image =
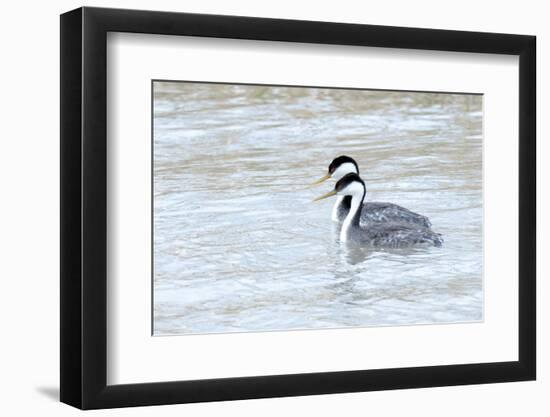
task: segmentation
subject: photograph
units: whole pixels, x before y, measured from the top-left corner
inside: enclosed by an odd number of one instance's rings
[[[58,48],[44,78],[30,89],[58,92],[21,95],[21,83],[8,83],[22,100],[6,99],[27,122],[7,123],[8,132],[27,127],[22,139],[6,142],[22,145],[20,152],[5,152],[13,163],[8,178],[27,175],[29,186],[16,187],[26,199],[5,207],[28,207],[31,234],[58,224],[60,230],[47,232],[48,260],[29,261],[29,239],[15,220],[12,244],[23,249],[8,280],[23,285],[12,294],[9,312],[30,312],[19,295],[29,295],[41,314],[28,314],[29,324],[10,316],[17,347],[36,345],[36,328],[42,345],[35,366],[9,369],[10,380],[30,381],[11,397],[10,408],[64,407],[66,413],[129,407],[142,415],[212,409],[214,414],[263,414],[267,404],[272,415],[325,413],[370,409],[376,414],[440,416],[442,409],[461,416],[499,411],[536,416],[548,387],[541,383],[537,346],[547,335],[540,330],[537,278],[544,246],[540,250],[541,156],[537,143],[541,35],[550,30],[541,14],[521,6],[500,13],[499,23],[489,17],[495,11],[465,7],[430,17],[415,4],[401,21],[394,5],[385,14],[337,5],[338,13],[293,3],[289,10],[260,10],[217,7],[180,8],[64,6],[54,32],[47,10],[34,20],[42,35],[29,32],[27,48],[14,44],[22,65],[4,66],[24,73],[47,47],[35,48],[44,38]],[[27,169],[41,164],[56,169],[57,191],[36,183],[48,178]],[[29,123],[29,98],[47,97],[36,122]],[[50,222],[35,209],[45,193],[52,198]],[[50,147],[42,131],[49,123],[59,131],[58,146]],[[36,286],[27,279],[12,279],[28,265],[35,265]],[[57,286],[43,279],[48,262],[57,269]],[[21,166],[19,154],[36,161]],[[58,257],[51,251],[59,237]]]
[[[470,323],[483,321],[483,95],[473,92],[437,92],[378,90],[324,86],[259,85],[179,80],[152,80],[152,240],[153,336],[326,329],[361,327]]]

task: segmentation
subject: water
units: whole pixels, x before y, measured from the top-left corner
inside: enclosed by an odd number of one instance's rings
[[[156,82],[154,89],[154,334],[158,335],[446,323],[479,321],[483,319],[482,236],[482,96],[418,93]],[[310,200],[332,189],[332,180],[310,190],[305,185],[325,174],[330,160],[342,153],[354,157],[359,164],[369,200],[394,202],[431,218],[434,230],[444,235],[444,247],[385,250],[359,248],[339,243],[338,229],[330,220],[333,199],[314,203]]]

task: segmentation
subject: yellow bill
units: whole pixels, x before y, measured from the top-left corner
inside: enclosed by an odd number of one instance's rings
[[[321,200],[332,196],[336,195],[336,191],[334,190],[331,191],[313,200],[313,202]]]
[[[309,185],[312,186],[323,183],[325,181],[331,177],[331,175],[330,174],[326,174],[326,175],[322,177]]]

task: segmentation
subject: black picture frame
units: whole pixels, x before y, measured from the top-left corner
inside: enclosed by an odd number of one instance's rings
[[[82,409],[104,408],[337,393],[532,380],[536,377],[536,51],[536,38],[532,36],[304,21],[83,7],[61,15],[61,309],[61,401]],[[281,375],[119,385],[107,385],[107,180],[106,41],[108,32],[120,32],[328,44],[515,55],[519,56],[519,312],[519,361],[370,370]]]

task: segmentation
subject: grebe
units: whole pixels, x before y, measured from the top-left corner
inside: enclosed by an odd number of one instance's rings
[[[360,220],[361,225],[371,222],[396,222],[429,228],[431,227],[431,221],[425,216],[418,214],[396,204],[383,202],[364,202]],[[347,156],[339,156],[330,163],[327,174],[311,185],[319,184],[330,178],[339,180],[349,173],[359,174],[359,170],[358,165],[354,159]],[[351,200],[351,196],[338,196],[333,208],[332,215],[332,220],[338,222],[343,222],[350,210]]]
[[[313,200],[317,201],[334,195],[351,197],[350,209],[343,223],[340,233],[340,240],[344,242],[352,242],[379,247],[399,248],[418,245],[441,246],[443,242],[441,235],[428,228],[416,226],[399,222],[369,222],[364,225],[360,224],[360,218],[364,206],[363,202],[366,194],[365,184],[356,173],[348,173],[336,183],[334,190]]]

